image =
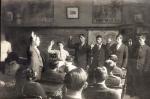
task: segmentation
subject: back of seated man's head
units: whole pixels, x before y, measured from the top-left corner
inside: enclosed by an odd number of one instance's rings
[[[110,72],[114,69],[115,65],[114,61],[113,61],[109,59],[105,61],[105,64],[104,62],[106,69],[107,67],[108,72]]]
[[[77,68],[72,70],[66,74],[64,82],[66,86],[67,89],[75,91],[78,91],[83,88],[86,83],[87,79],[87,73],[81,68]]]
[[[102,82],[106,80],[108,75],[107,74],[107,69],[104,67],[97,67],[94,72],[95,72],[95,78],[97,83],[98,83]]]
[[[116,63],[118,62],[118,58],[117,55],[114,54],[110,55],[110,58],[108,58]]]

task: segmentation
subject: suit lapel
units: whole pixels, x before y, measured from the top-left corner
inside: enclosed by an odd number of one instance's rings
[[[36,53],[41,64],[43,64],[41,54],[40,56],[40,52],[39,50],[39,54],[35,48],[34,49],[34,50]]]

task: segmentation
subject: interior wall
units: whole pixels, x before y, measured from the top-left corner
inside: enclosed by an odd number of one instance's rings
[[[5,11],[7,11],[8,4],[12,3],[14,7],[13,8],[15,12],[15,9],[21,9],[23,2],[25,3],[29,1],[37,1],[35,0],[1,0],[2,4],[2,18],[1,16],[2,27],[6,27],[3,29],[5,33],[6,31],[6,35],[8,39],[12,44],[13,50],[17,52],[20,56],[26,57],[26,49],[29,41],[28,41],[31,31],[34,31],[40,36],[41,40],[41,44],[40,48],[46,53],[48,51],[46,51],[50,41],[53,39],[57,41],[57,40],[61,40],[65,42],[67,42],[67,37],[68,39],[69,35],[73,35],[75,37],[75,41],[77,41],[77,35],[82,33],[86,35],[91,28],[94,30],[98,29],[99,30],[109,30],[107,29],[115,30],[119,30],[119,32],[122,28],[124,30],[120,32],[124,32],[126,38],[128,39],[129,37],[134,38],[136,34],[136,30],[139,24],[143,27],[149,28],[150,26],[150,20],[149,15],[150,17],[150,10],[149,12],[150,7],[150,3],[146,0],[131,0],[135,2],[130,2],[130,0],[122,0],[125,2],[122,6],[122,22],[119,24],[113,24],[109,23],[105,24],[100,24],[102,23],[96,24],[92,22],[93,15],[92,17],[93,6],[92,8],[93,2],[95,0],[53,0],[54,2],[53,16],[53,20],[51,23],[47,24],[29,24],[25,26],[21,24],[16,26],[17,25],[10,25],[6,23],[3,19],[8,18],[6,17],[5,16]],[[80,8],[79,9],[79,18],[77,19],[67,19],[66,14],[66,8],[71,6]],[[134,14],[137,14],[142,12],[144,21],[139,23],[134,21]],[[19,7],[17,6],[15,4],[19,4]],[[148,35],[150,31],[148,28]],[[45,14],[48,11],[44,11]],[[30,18],[28,21],[31,22]],[[20,3],[15,3],[15,2],[19,2]],[[46,0],[44,1],[48,1],[50,0]],[[150,41],[149,39],[148,44]],[[68,49],[71,51],[73,50]],[[150,36],[147,37],[150,38]]]
[[[48,28],[11,28],[8,32],[7,30],[7,35],[8,41],[10,41],[12,43],[13,51],[17,52],[20,55],[18,56],[26,57],[26,53],[29,43],[29,38],[31,34],[32,31],[36,32],[34,33],[36,34],[40,37],[41,41],[41,43],[39,47],[41,51],[42,50],[45,54],[47,54],[47,50],[51,40],[54,40],[55,42],[55,46],[52,48],[57,49],[56,44],[59,41],[63,41],[65,45],[65,49],[71,52],[72,55],[74,51],[68,48],[67,45],[69,37],[69,36],[73,36],[73,43],[75,43],[79,41],[78,37],[80,33],[81,34],[85,34],[86,38],[87,36],[87,31],[86,29],[74,28],[76,29],[72,28],[66,28],[68,29],[60,28],[50,28],[52,29]]]

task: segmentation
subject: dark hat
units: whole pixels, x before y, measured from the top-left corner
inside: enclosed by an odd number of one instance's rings
[[[10,53],[9,53],[7,58],[6,61],[8,63],[12,61],[17,61],[18,63],[19,58],[17,54],[18,53],[12,52]]]

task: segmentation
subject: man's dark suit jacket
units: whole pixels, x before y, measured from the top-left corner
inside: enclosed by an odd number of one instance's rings
[[[81,47],[81,43],[78,43],[72,44],[72,42],[70,39],[68,42],[68,47],[75,50],[75,65],[84,69],[86,69],[86,66],[90,64],[90,47],[87,43],[82,46]]]
[[[110,57],[111,53],[111,48],[113,44],[114,43],[106,43],[106,59],[108,59]]]
[[[107,87],[112,88],[119,88],[121,83],[121,78],[113,75],[109,75],[106,80],[105,83]]]
[[[95,45],[93,48],[91,54],[92,52],[91,56],[93,57],[92,64],[91,68],[95,68],[99,66],[103,66],[106,58],[106,49],[104,45],[102,44],[100,49],[99,50],[98,45]]]
[[[144,45],[141,47],[139,46],[136,51],[136,57],[135,55],[136,61],[136,69],[139,70],[146,71],[150,71],[150,47],[148,45]]]
[[[134,65],[133,73],[134,71],[133,78],[134,78],[133,81],[134,88],[136,89],[135,91],[136,91],[139,96],[142,95],[145,97],[143,98],[141,99],[146,99],[148,98],[145,98],[149,96],[146,96],[150,94],[149,91],[150,93],[149,89],[150,91],[149,87],[150,89],[150,48],[149,46],[145,44],[146,45],[140,46],[135,47],[135,53],[132,53],[135,55],[133,56],[135,60],[133,67]],[[139,94],[136,90],[140,90],[139,92]],[[144,95],[142,94],[146,94]],[[142,90],[143,89],[145,90]]]
[[[108,88],[105,86],[100,84],[96,84],[96,85],[89,87],[86,89],[85,90],[83,93],[85,98],[86,99],[121,99],[119,95],[115,90]]]
[[[123,43],[117,51],[117,47],[116,49],[117,45],[118,44],[114,44],[113,46],[112,44],[111,51],[112,49],[112,54],[116,54],[118,58],[117,66],[119,66],[120,68],[124,67],[122,68],[126,68],[128,60],[128,47],[124,44]]]

